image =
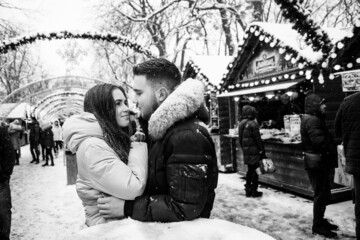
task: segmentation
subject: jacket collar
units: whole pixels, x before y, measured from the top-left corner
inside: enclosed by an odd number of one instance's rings
[[[168,129],[177,122],[185,119],[193,115],[200,107],[204,102],[204,86],[201,81],[189,78],[178,86],[168,97],[157,109],[151,116],[149,122],[149,135],[155,140],[161,139],[165,134]]]

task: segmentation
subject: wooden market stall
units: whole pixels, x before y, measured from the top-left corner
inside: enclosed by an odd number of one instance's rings
[[[249,104],[255,107],[258,112],[257,120],[261,126],[262,137],[265,147],[267,156],[274,160],[278,172],[271,174],[261,175],[258,181],[306,196],[311,197],[313,193],[308,177],[303,165],[300,134],[300,121],[304,108],[304,100],[307,93],[313,92],[327,99],[327,124],[332,131],[333,124],[337,110],[344,96],[341,87],[341,82],[338,78],[328,81],[329,75],[323,73],[323,69],[319,66],[323,56],[321,52],[317,52],[303,42],[301,36],[287,24],[254,23],[248,27],[238,49],[238,55],[228,67],[228,74],[222,79],[221,86],[222,91],[218,95],[220,124],[221,159],[229,171],[236,171],[243,175],[248,171],[243,163],[242,154],[238,139],[237,128],[242,106]],[[351,197],[351,192],[348,187],[332,184],[332,196],[333,200]],[[335,43],[348,35],[350,31],[338,30],[327,33]]]
[[[220,150],[219,120],[219,114],[218,101],[215,93],[219,88],[219,84],[226,70],[229,63],[233,58],[228,56],[208,56],[199,55],[195,56],[192,56],[190,60],[187,63],[183,71],[183,80],[186,80],[188,78],[195,78],[203,81],[206,87],[206,94],[205,98],[206,102],[206,105],[209,110],[210,116],[210,120],[208,125],[211,135],[216,147],[218,166],[220,171],[225,171],[225,166],[222,164]]]

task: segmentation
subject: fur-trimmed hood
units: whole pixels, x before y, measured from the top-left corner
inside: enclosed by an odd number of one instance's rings
[[[103,139],[103,133],[101,128],[97,120],[93,114],[88,112],[84,112],[77,115],[72,116],[66,120],[63,126],[63,135],[65,144],[70,151],[75,153],[79,147],[82,141],[88,138],[94,137],[98,138]]]
[[[203,84],[201,81],[190,78],[180,84],[168,97],[157,109],[150,117],[148,129],[149,129],[149,135],[155,140],[161,139],[169,128],[175,123],[179,121],[187,118],[195,114],[200,108],[204,103],[204,93],[205,89]]]

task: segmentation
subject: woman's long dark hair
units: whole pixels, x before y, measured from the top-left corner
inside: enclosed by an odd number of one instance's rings
[[[114,99],[112,93],[114,89],[120,89],[125,96],[126,97],[125,89],[121,88],[123,87],[105,83],[96,85],[87,91],[85,95],[84,102],[84,111],[94,114],[99,123],[102,130],[104,134],[104,138],[107,143],[116,153],[124,163],[128,163],[128,154],[130,150],[130,137],[128,131],[119,126],[116,119],[116,104]]]

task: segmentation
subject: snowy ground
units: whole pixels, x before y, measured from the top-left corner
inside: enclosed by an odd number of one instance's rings
[[[22,148],[22,155],[19,166],[15,166],[11,181],[11,185],[13,209],[11,240],[19,240],[55,240],[70,239],[83,227],[84,219],[83,208],[77,196],[74,185],[66,186],[66,169],[62,153],[56,158],[54,167],[41,167],[41,165],[30,164],[31,158],[28,145]],[[220,174],[217,193],[212,214],[212,218],[227,220],[231,222],[257,229],[277,239],[286,240],[311,239],[325,239],[311,234],[312,210],[312,202],[300,197],[269,188],[263,188],[259,189],[265,193],[261,199],[246,198],[244,194],[244,182],[238,174]],[[329,205],[326,212],[326,218],[332,219],[334,223],[339,225],[339,239],[355,239],[354,205],[349,201]]]

